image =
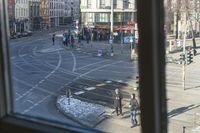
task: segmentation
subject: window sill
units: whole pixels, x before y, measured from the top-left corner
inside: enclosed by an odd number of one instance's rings
[[[38,119],[36,123],[36,119],[34,120],[35,119],[28,120],[27,117],[23,116],[19,116],[15,115],[16,116],[7,116],[3,117],[0,121],[0,132],[3,133],[14,133],[12,132],[21,133],[100,133],[100,131],[92,131],[88,129],[83,129],[75,127],[70,126],[66,124],[65,127],[58,127],[59,125],[57,127],[49,122],[45,121],[38,121]],[[25,118],[22,118],[23,117]]]

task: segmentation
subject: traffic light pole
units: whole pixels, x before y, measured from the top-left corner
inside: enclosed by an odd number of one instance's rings
[[[186,45],[186,33],[188,25],[187,21],[187,17],[186,15],[185,20],[186,23],[184,36],[183,45],[183,51],[184,57],[186,54],[186,47],[185,49]],[[185,59],[182,64],[183,64],[182,67],[182,86],[185,91],[185,71],[186,59]]]
[[[111,55],[112,57],[114,52],[113,49],[113,31],[114,17],[114,5],[113,0],[109,1],[112,3],[110,3],[111,5],[111,9],[110,22],[111,23],[110,28],[110,37],[111,51]]]
[[[182,70],[183,68],[182,82],[183,80],[182,86],[185,91],[185,62],[184,60],[183,66]]]

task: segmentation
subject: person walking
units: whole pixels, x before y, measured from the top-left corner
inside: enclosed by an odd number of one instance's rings
[[[54,46],[55,40],[55,34],[52,35],[52,41]]]
[[[117,116],[119,115],[118,112],[119,110],[121,115],[122,115],[122,98],[123,98],[121,93],[120,93],[118,88],[116,89],[115,90],[114,99],[115,97],[114,102],[114,104]]]
[[[137,124],[136,113],[139,106],[137,100],[135,98],[135,94],[133,94],[135,93],[131,94],[131,98],[129,106],[130,108],[130,112],[131,124],[132,124],[131,128],[135,127]]]
[[[71,35],[71,47],[74,48],[74,44],[75,42],[74,37],[75,36]]]

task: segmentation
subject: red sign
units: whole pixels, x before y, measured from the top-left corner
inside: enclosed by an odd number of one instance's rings
[[[129,21],[129,22],[126,23],[128,24],[135,24],[137,23],[133,21]]]

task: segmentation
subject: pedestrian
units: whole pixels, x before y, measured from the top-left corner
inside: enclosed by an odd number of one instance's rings
[[[71,90],[68,88],[66,90],[66,96],[68,101],[68,105],[70,105]]]
[[[81,43],[81,34],[82,33],[78,32],[78,43]]]
[[[75,42],[74,37],[75,36],[71,35],[71,47],[74,48],[74,44]]]
[[[120,93],[118,88],[116,89],[115,90],[114,99],[115,97],[114,102],[114,104],[117,116],[119,115],[118,112],[119,110],[121,115],[122,115],[122,98],[123,98],[121,93]]]
[[[55,34],[52,35],[52,41],[54,46],[55,40]]]
[[[90,38],[90,34],[89,31],[86,35],[86,39],[88,45],[89,44]]]
[[[65,37],[65,46],[68,46],[68,36],[66,32]]]
[[[139,106],[137,100],[135,98],[135,94],[133,94],[135,93],[131,94],[131,98],[129,106],[130,108],[130,112],[131,124],[132,124],[131,128],[135,127],[137,124],[138,123],[136,117],[137,110]]]
[[[65,47],[66,38],[66,34],[64,32],[63,37],[63,44]]]

